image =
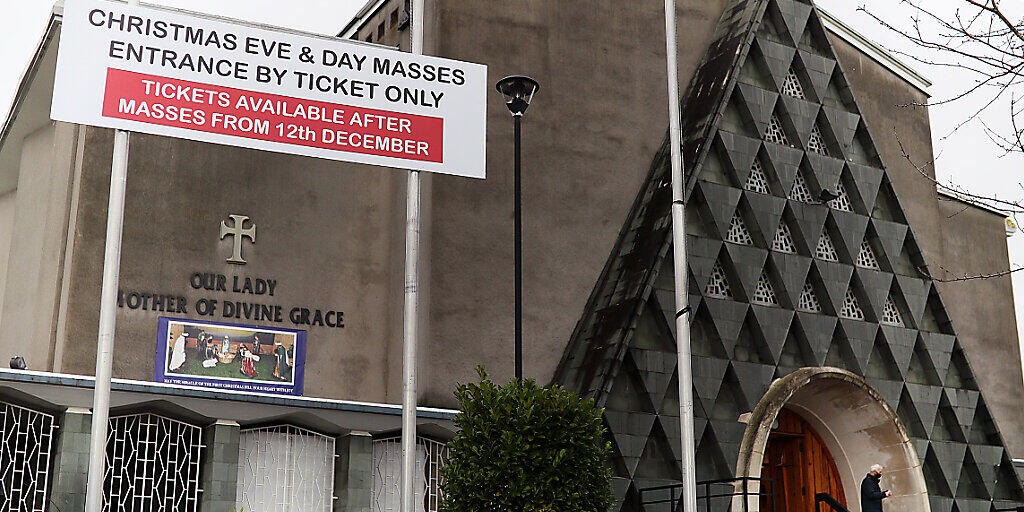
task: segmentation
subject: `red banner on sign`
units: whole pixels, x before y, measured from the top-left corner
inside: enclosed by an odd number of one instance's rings
[[[443,162],[443,119],[296,98],[163,77],[108,68],[103,106],[103,116],[200,131],[337,151],[368,154],[430,162]]]

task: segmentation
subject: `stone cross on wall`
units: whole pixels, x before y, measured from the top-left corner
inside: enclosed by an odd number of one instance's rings
[[[249,216],[230,214],[229,216],[233,221],[233,226],[229,227],[225,221],[221,221],[220,234],[220,240],[227,236],[233,236],[233,246],[232,255],[225,260],[229,263],[238,264],[244,264],[248,263],[241,257],[242,242],[244,237],[248,237],[254,245],[256,238],[256,227],[254,223],[250,221],[250,228],[243,228],[244,223],[249,220]]]

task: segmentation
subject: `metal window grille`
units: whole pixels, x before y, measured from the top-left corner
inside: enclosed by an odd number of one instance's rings
[[[881,270],[874,252],[871,247],[869,242],[866,239],[861,245],[857,258],[856,265],[860,267],[877,270]]]
[[[902,318],[891,296],[887,298],[887,299],[884,305],[882,314],[881,323],[898,326],[903,326]]]
[[[783,83],[781,92],[786,95],[800,99],[807,99],[802,86],[795,72],[791,69],[790,69]]]
[[[816,124],[812,129],[808,139],[807,150],[825,156],[830,156],[819,127]]]
[[[792,200],[808,203],[815,202],[806,181],[804,178],[802,173],[798,171],[795,178],[789,194],[788,198]]]
[[[772,241],[772,249],[776,251],[793,254],[797,253],[796,247],[790,230],[788,226],[785,222],[781,222]]]
[[[335,438],[290,425],[276,426],[243,430],[239,437],[239,457],[236,508],[250,512],[329,512],[333,509]]]
[[[106,449],[103,510],[121,512],[155,512],[170,511],[195,512],[198,508],[198,484],[202,443],[202,428],[153,414],[144,413],[110,418]]]
[[[765,141],[783,145],[789,145],[788,139],[785,134],[780,121],[777,116],[773,115],[771,118],[765,134]]]
[[[810,282],[807,282],[804,287],[798,300],[797,309],[810,312],[821,312],[822,310],[821,306],[814,292],[813,287]]]
[[[4,511],[19,512],[42,512],[49,509],[47,505],[48,479],[51,460],[53,432],[56,427],[53,416],[30,409],[6,403],[0,402],[0,506]]]
[[[836,191],[838,197],[828,203],[832,209],[849,212],[852,212],[852,205],[849,200],[849,197],[841,181],[837,184]]]
[[[732,219],[729,230],[726,237],[726,241],[737,244],[748,245],[752,245],[753,242],[750,234],[738,213]]]
[[[727,299],[731,299],[732,297],[724,271],[720,263],[716,262],[712,270],[706,290],[706,295],[717,298]]]
[[[374,440],[372,447],[371,512],[398,512],[401,507],[401,437]],[[416,465],[423,471],[416,471],[414,487],[416,512],[438,512],[442,496],[440,470],[448,453],[448,449],[444,443],[418,437],[416,451]]]
[[[747,180],[744,187],[747,190],[763,194],[770,194],[766,175],[762,165],[759,160],[755,158],[750,170]]]
[[[752,302],[764,305],[778,305],[777,297],[773,289],[766,273],[762,272],[753,294]]]
[[[847,290],[839,316],[841,317],[858,320],[864,320],[864,315],[852,290]]]
[[[824,232],[819,240],[815,253],[816,257],[823,260],[837,262],[838,260],[838,255],[834,245],[830,237],[827,232]]]

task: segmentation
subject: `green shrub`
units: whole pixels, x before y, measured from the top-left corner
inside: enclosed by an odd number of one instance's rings
[[[454,421],[461,430],[449,444],[449,454],[442,469],[444,497],[441,512],[606,512],[611,502],[609,486],[610,470],[605,463],[610,451],[601,417],[592,400],[583,400],[575,394],[559,386],[538,387],[534,380],[514,381],[499,387],[489,380],[482,367],[478,371],[481,383],[459,385],[455,393],[462,409]]]

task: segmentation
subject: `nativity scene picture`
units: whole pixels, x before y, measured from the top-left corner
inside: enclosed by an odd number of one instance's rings
[[[300,331],[284,331],[222,324],[172,320],[168,320],[165,339],[162,335],[157,357],[162,355],[164,360],[163,369],[166,377],[196,377],[205,379],[255,381],[267,383],[294,384],[295,380],[296,353]]]

